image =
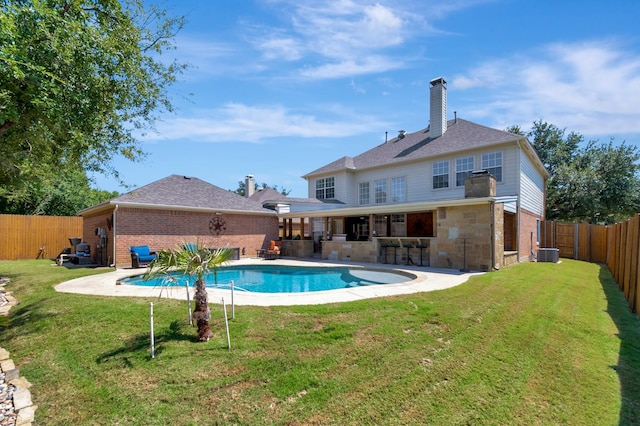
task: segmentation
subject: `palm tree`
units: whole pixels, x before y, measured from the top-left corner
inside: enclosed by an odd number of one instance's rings
[[[194,299],[195,307],[192,318],[196,323],[198,331],[198,341],[208,341],[213,335],[209,325],[210,315],[210,309],[208,305],[208,295],[204,279],[205,275],[212,270],[214,274],[214,280],[217,281],[216,273],[218,267],[227,262],[233,255],[233,250],[229,248],[210,249],[198,244],[185,244],[173,249],[165,249],[158,252],[156,259],[149,264],[149,269],[143,278],[148,279],[158,276],[165,276],[169,282],[173,281],[168,272],[177,271],[196,278]]]

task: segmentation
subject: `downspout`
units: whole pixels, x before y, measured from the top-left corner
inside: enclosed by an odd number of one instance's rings
[[[117,267],[116,258],[116,246],[117,248],[116,239],[116,224],[117,222],[116,217],[116,213],[118,209],[119,205],[117,203],[113,212],[113,221],[112,225],[113,231],[113,262],[110,266],[115,268]]]

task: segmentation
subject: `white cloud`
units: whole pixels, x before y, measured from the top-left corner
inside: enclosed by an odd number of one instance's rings
[[[482,102],[473,104],[462,116],[484,117],[493,120],[496,127],[519,123],[527,130],[534,121],[540,119],[572,131],[576,131],[585,135],[604,136],[627,134],[640,134],[640,56],[611,41],[598,41],[585,43],[557,43],[525,56],[489,61],[462,75],[455,76],[450,85],[450,90],[486,89]]]
[[[353,60],[346,60],[334,63],[329,63],[319,66],[300,69],[298,75],[305,78],[318,79],[326,79],[339,78],[349,76],[383,72],[401,68],[401,63],[389,60],[389,58],[377,56],[370,56],[359,61]]]
[[[156,126],[158,133],[146,135],[145,141],[177,140],[181,139],[204,142],[242,142],[259,143],[271,138],[283,138],[287,137],[310,138],[320,137],[324,138],[343,137],[370,132],[370,122],[384,123],[378,118],[359,115],[336,106],[315,108],[331,118],[321,121],[313,115],[291,111],[281,105],[270,105],[254,106],[238,103],[229,103],[215,110],[194,112],[191,118],[179,117],[167,119]]]
[[[280,37],[274,37],[269,39],[257,42],[263,53],[263,56],[267,59],[275,59],[279,60],[282,59],[288,61],[294,61],[302,58],[302,54],[298,41],[292,38]]]
[[[332,1],[302,0],[286,0],[272,3],[286,4],[285,10],[290,11],[287,27],[269,28],[261,28],[261,35],[254,38],[254,46],[261,52],[263,57],[270,60],[301,60],[300,68],[292,75],[316,79],[340,78],[388,71],[406,66],[406,62],[397,60],[396,57],[407,42],[418,35],[423,36],[426,30],[423,19],[412,11],[415,7],[408,3],[402,6],[400,2],[374,2],[363,0],[336,0]],[[389,48],[400,49],[393,52]]]

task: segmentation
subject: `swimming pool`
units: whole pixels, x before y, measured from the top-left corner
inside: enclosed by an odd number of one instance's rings
[[[217,285],[214,281],[213,273],[209,273],[205,278],[205,282],[208,288],[228,289],[233,281],[235,290],[241,291],[265,293],[299,293],[349,288],[374,285],[390,284],[407,282],[416,278],[414,275],[397,271],[391,271],[350,267],[315,267],[268,265],[246,265],[242,266],[226,266],[217,269]],[[141,275],[120,280],[122,284],[142,286],[158,286],[166,285],[162,278],[144,281]],[[173,286],[185,286],[189,277],[175,272]],[[188,285],[193,286],[195,281],[192,277]]]

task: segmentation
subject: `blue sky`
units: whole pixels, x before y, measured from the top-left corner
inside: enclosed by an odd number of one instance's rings
[[[140,147],[149,154],[141,164],[118,159],[114,164],[127,184],[136,188],[172,174],[195,176],[225,189],[235,190],[247,174],[255,175],[256,182],[291,190],[290,197],[307,197],[307,182],[300,177],[343,156],[355,156],[385,141],[385,131],[391,139],[402,129],[412,133],[429,125],[429,80],[444,76],[448,86],[448,118],[458,117],[500,129],[516,124],[528,131],[535,120],[542,120],[584,135],[585,139],[640,144],[640,2],[635,0],[589,1],[443,0],[236,0],[232,1],[190,0],[159,3],[174,15],[184,15],[188,22],[176,39],[178,49],[166,53],[192,66],[170,90],[177,112],[163,117],[155,134],[146,135]],[[114,180],[98,176],[95,183],[99,189],[128,192]]]

